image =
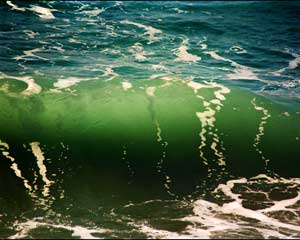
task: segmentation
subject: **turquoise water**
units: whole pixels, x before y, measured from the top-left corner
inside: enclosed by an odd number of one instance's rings
[[[299,77],[300,53],[299,2],[240,1],[230,2],[125,2],[53,1],[46,2],[2,1],[0,5],[0,186],[0,238],[258,238],[300,238],[300,182],[299,175],[300,133]]]

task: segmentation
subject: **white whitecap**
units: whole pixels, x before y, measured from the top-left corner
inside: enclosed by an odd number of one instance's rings
[[[39,17],[43,19],[55,19],[55,17],[52,13],[52,10],[44,7],[36,6],[35,5],[28,9],[38,14]]]
[[[135,44],[129,48],[129,52],[133,54],[134,54],[135,59],[138,61],[145,61],[146,59],[145,54],[146,54],[143,48],[142,44],[138,43]]]
[[[19,7],[10,1],[6,1],[6,2],[10,7],[11,5],[12,10],[22,11],[23,12],[27,10],[24,8]]]
[[[185,39],[179,47],[175,52],[175,53],[177,57],[175,60],[177,63],[177,61],[188,62],[196,62],[201,60],[201,57],[199,56],[194,55],[188,52],[188,39]]]
[[[209,55],[213,58],[220,61],[229,62],[234,68],[234,73],[230,74],[227,74],[227,78],[231,80],[237,80],[241,79],[250,80],[259,80],[259,79],[255,73],[254,73],[252,68],[242,65],[232,60],[221,56],[214,51],[207,51],[209,52],[204,52]]]
[[[160,39],[155,35],[163,33],[162,32],[162,31],[151,26],[148,26],[138,23],[126,20],[121,21],[122,24],[124,24],[132,25],[142,28],[146,30],[145,34],[149,36],[149,42],[147,43],[151,43],[156,41]]]

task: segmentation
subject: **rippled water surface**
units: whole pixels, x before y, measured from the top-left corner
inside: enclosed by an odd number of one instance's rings
[[[300,178],[299,174],[300,138],[300,26],[300,2],[278,1],[144,2],[56,1],[0,1],[0,227],[0,238],[300,238]]]

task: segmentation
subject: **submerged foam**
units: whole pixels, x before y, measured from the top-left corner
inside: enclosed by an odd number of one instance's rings
[[[131,88],[132,88],[132,84],[130,82],[124,81],[126,82],[122,82],[122,88],[126,91]]]
[[[97,79],[95,78],[86,78],[72,77],[68,77],[66,78],[58,79],[58,81],[53,84],[54,87],[58,89],[65,89],[75,85],[83,81],[87,81]]]

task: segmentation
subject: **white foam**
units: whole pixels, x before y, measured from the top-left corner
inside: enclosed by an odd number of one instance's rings
[[[192,62],[196,62],[201,60],[201,57],[191,54],[187,51],[188,49],[187,45],[188,43],[188,39],[185,39],[180,46],[176,51],[176,53],[175,53],[177,57],[175,60],[175,61]]]
[[[83,81],[87,81],[92,80],[97,78],[87,78],[71,77],[66,77],[68,78],[57,79],[59,80],[52,85],[58,89],[65,89],[75,85]]]
[[[237,231],[237,234],[250,234],[248,233],[238,233],[243,228],[247,229],[252,229],[256,232],[259,232],[265,238],[273,237],[284,238],[293,238],[293,234],[286,235],[283,231],[279,231],[279,228],[287,229],[286,234],[289,230],[300,232],[300,227],[295,224],[281,222],[274,218],[267,216],[266,213],[281,211],[297,211],[297,209],[292,209],[291,206],[297,203],[300,199],[300,191],[295,198],[278,201],[273,201],[273,205],[264,209],[258,210],[253,210],[243,207],[241,195],[233,192],[232,190],[236,184],[241,184],[247,188],[246,192],[251,191],[247,186],[249,180],[245,178],[229,180],[226,184],[221,184],[216,188],[214,192],[219,195],[219,191],[223,192],[228,197],[233,200],[231,202],[220,205],[215,203],[206,201],[201,198],[193,203],[193,214],[185,217],[179,220],[189,221],[189,222],[193,223],[186,228],[184,232],[189,234],[192,236],[205,236],[207,239],[217,235],[214,234],[223,234],[220,236],[226,236],[228,231],[233,232]],[[300,179],[274,179],[265,175],[261,174],[250,179],[251,183],[255,180],[264,181],[268,184],[280,184],[285,183],[294,185],[300,183]],[[252,221],[246,219],[254,219],[260,222],[257,224],[253,225]],[[244,217],[244,220],[240,219],[237,221],[235,216],[240,216]],[[243,239],[246,235],[236,235]],[[221,217],[225,215],[229,217]],[[198,225],[193,224],[194,223],[198,223]]]
[[[213,135],[213,141],[210,146],[218,160],[219,167],[226,165],[224,160],[225,158],[221,150],[218,150],[218,146],[220,143],[219,137],[217,134],[217,129],[215,129],[214,123],[216,120],[215,116],[216,112],[220,111],[222,106],[223,106],[222,102],[226,99],[224,95],[230,93],[230,89],[220,84],[213,82],[203,82],[206,84],[190,81],[186,84],[193,89],[198,98],[203,99],[203,105],[206,109],[202,112],[196,112],[196,117],[200,120],[202,128],[199,134],[201,141],[199,148],[201,160],[202,158],[205,165],[208,165],[208,159],[204,155],[203,149],[206,145],[207,137],[206,138],[207,128],[213,129],[209,132]],[[203,88],[215,88],[219,89],[213,92],[216,98],[209,101],[205,101],[204,97],[198,94],[198,91]]]
[[[28,76],[19,77],[8,75],[1,73],[0,78],[9,78],[19,80],[26,83],[27,84],[27,88],[23,91],[20,93],[23,95],[27,95],[27,96],[40,93],[42,89],[38,84],[36,84],[33,78]]]
[[[55,19],[55,17],[52,13],[51,11],[53,10],[44,7],[36,6],[32,6],[32,7],[28,9],[38,14],[39,17],[43,19]]]
[[[91,17],[93,17],[97,16],[106,10],[103,8],[99,9],[97,8],[93,10],[88,10],[82,11],[82,13],[87,15]]]
[[[68,41],[71,43],[82,43],[80,41],[73,38],[69,38]]]
[[[31,38],[35,38],[36,35],[40,35],[39,34],[38,32],[35,32],[31,30],[24,30],[24,32],[27,36]]]
[[[242,205],[242,201],[239,197],[239,194],[232,193],[232,189],[235,183],[247,183],[247,179],[243,178],[238,180],[231,180],[224,184],[220,184],[217,189],[219,189],[227,196],[233,199],[234,201],[229,203],[225,203],[220,209],[222,212],[235,214],[251,218],[256,219],[264,223],[272,226],[290,229],[296,231],[300,231],[300,227],[295,225],[283,223],[278,221],[263,214],[263,212],[268,212],[272,209],[282,210],[287,206],[294,204],[296,200],[300,197],[299,194],[295,198],[291,200],[284,200],[279,202],[274,206],[260,211],[256,211],[244,208]],[[287,205],[287,201],[290,203]]]
[[[161,30],[154,28],[150,26],[148,26],[138,23],[126,20],[121,21],[122,24],[124,24],[132,25],[142,28],[146,30],[145,34],[149,36],[149,42],[148,42],[149,44],[154,42],[160,39],[155,35],[157,34],[161,34],[162,32]]]
[[[30,145],[33,153],[37,160],[37,164],[39,169],[39,172],[41,176],[44,183],[43,193],[42,191],[43,196],[49,196],[50,188],[51,184],[52,186],[53,181],[50,181],[47,177],[47,169],[45,164],[44,163],[45,158],[44,157],[43,153],[39,145],[41,144],[38,142],[31,142]]]
[[[204,50],[208,48],[206,47],[208,47],[206,43],[205,43],[207,39],[206,37],[202,37],[204,38],[198,42],[197,45],[199,45],[203,51]]]
[[[155,64],[151,65],[152,69],[157,70],[169,71],[167,70],[169,69],[162,64],[162,63],[158,64]]]
[[[130,51],[133,55],[134,54],[136,60],[139,61],[144,61],[146,60],[145,53],[143,50],[142,44],[138,43],[134,44],[131,48],[130,46],[129,53]]]
[[[14,4],[10,1],[6,1],[6,2],[10,7],[11,5],[12,10],[22,11],[23,12],[27,10],[25,8],[21,8]]]
[[[35,48],[35,49],[24,51],[23,50],[24,55],[22,55],[14,57],[15,60],[34,60],[31,58],[27,58],[30,57],[37,58],[43,60],[49,60],[46,58],[42,57],[35,54],[34,53],[40,52],[44,51],[44,48]]]
[[[287,70],[291,70],[297,68],[300,64],[300,55],[299,55],[295,53],[294,53],[286,52],[290,54],[295,58],[290,61],[289,62],[288,66],[284,68],[278,70],[274,72],[271,72],[275,75],[279,75]]]
[[[132,88],[132,84],[130,82],[124,81],[126,82],[122,82],[122,88],[126,91],[131,88]]]
[[[147,95],[151,97],[154,97],[154,93],[156,88],[152,86],[153,87],[147,87],[146,90]]]
[[[104,77],[111,76],[109,79],[106,80],[109,81],[118,76],[120,75],[118,74],[113,71],[113,67],[111,66],[108,67],[104,70],[106,71],[104,71],[102,76]]]
[[[232,74],[228,74],[227,77],[228,79],[233,80],[243,79],[250,80],[259,80],[259,79],[255,74],[252,69],[252,68],[239,64],[231,59],[225,58],[213,51],[207,51],[209,52],[204,52],[209,55],[213,58],[217,60],[222,61],[229,62],[234,68],[235,66],[234,73]]]
[[[239,46],[232,46],[231,48],[230,46],[230,51],[234,52],[238,54],[242,54],[247,53],[247,51],[241,47]]]
[[[180,14],[183,13],[188,13],[188,11],[177,8],[172,9],[174,10],[178,13]]]
[[[191,237],[190,235],[180,234],[177,233],[164,230],[160,230],[156,229],[153,228],[148,225],[144,224],[135,224],[135,227],[138,227],[141,232],[147,235],[152,238],[157,239],[191,239]],[[205,239],[205,238],[206,237],[202,238]]]
[[[81,239],[100,239],[95,237],[91,234],[96,233],[107,233],[111,231],[107,229],[97,228],[87,228],[79,226],[71,226],[60,224],[54,224],[36,221],[40,219],[36,218],[35,219],[26,221],[21,223],[17,222],[14,224],[14,228],[19,232],[14,235],[10,236],[9,239],[15,239],[28,238],[28,235],[30,231],[39,227],[48,226],[48,227],[65,229],[71,231],[73,237],[78,237]]]

